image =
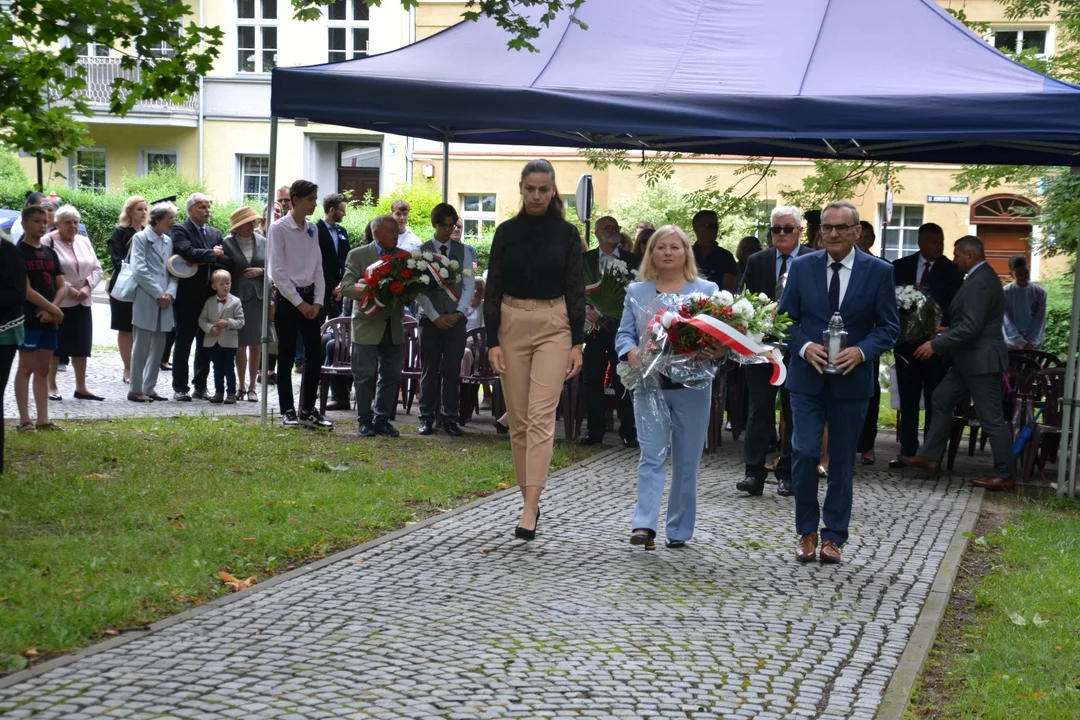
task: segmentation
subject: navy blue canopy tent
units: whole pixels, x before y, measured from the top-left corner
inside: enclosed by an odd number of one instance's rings
[[[507,49],[508,35],[489,19],[462,23],[398,51],[345,62],[273,70],[271,114],[441,141],[668,150],[723,154],[817,158],[866,158],[932,162],[1071,165],[1080,149],[1080,87],[1045,77],[1008,59],[929,0],[588,0],[576,14],[589,30],[576,26],[566,13],[556,18],[535,43],[539,53]]]
[[[1080,87],[1048,78],[1008,59],[930,0],[587,0],[575,15],[589,30],[575,24],[567,13],[557,16],[535,42],[537,53],[507,49],[508,35],[489,19],[462,23],[394,52],[338,63],[273,70],[270,187],[274,188],[277,118],[292,118],[443,141],[445,194],[449,142],[616,148],[772,157],[878,159],[912,162],[1080,165]],[[1066,385],[1073,432],[1080,430],[1080,393],[1075,364],[1080,317],[1074,310]],[[1058,487],[1075,495],[1076,454],[1064,481],[1070,422],[1065,425]]]

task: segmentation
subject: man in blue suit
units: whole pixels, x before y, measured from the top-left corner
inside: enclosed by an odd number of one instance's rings
[[[800,538],[795,557],[805,563],[817,557],[819,524],[824,521],[820,557],[822,563],[838,563],[841,559],[840,547],[847,540],[852,504],[854,464],[857,442],[874,385],[873,364],[883,352],[893,347],[900,331],[891,264],[855,249],[854,245],[861,232],[859,214],[850,202],[839,201],[828,204],[822,211],[820,229],[827,249],[793,259],[779,309],[794,320],[789,337],[791,360],[787,381],[793,417],[792,474],[795,488],[796,528]],[[825,373],[829,358],[822,337],[833,314],[839,312],[848,335],[846,346],[833,361],[838,374]],[[818,502],[818,471],[824,426],[829,425],[829,471],[823,512]]]

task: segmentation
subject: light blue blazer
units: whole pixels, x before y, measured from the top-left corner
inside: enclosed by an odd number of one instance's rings
[[[168,258],[172,255],[172,241],[168,235],[158,236],[148,228],[132,236],[131,263],[137,285],[133,306],[133,325],[141,329],[159,332],[169,332],[174,328],[173,308],[163,309],[159,306],[159,298],[166,293],[176,297],[178,280],[169,273],[167,267]]]
[[[615,343],[617,354],[621,358],[637,347],[647,325],[653,318],[646,310],[653,302],[657,296],[655,281],[634,282],[628,286],[624,303],[624,308],[619,329],[616,336]],[[686,282],[679,294],[687,295],[696,292],[710,295],[719,289],[715,283],[701,278]]]

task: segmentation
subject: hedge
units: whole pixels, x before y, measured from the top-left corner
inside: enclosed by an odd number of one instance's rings
[[[1045,341],[1042,350],[1053,353],[1061,357],[1067,357],[1069,336],[1071,325],[1071,320],[1074,276],[1070,274],[1063,274],[1051,278],[1041,284],[1047,292],[1047,320]]]
[[[206,192],[205,186],[187,179],[171,167],[140,177],[125,176],[119,190],[100,192],[71,188],[58,182],[47,185],[45,192],[55,191],[64,204],[72,204],[78,209],[88,234],[107,273],[111,272],[111,262],[107,249],[107,241],[116,225],[125,200],[132,195],[139,195],[151,200],[177,195],[178,222],[185,221],[184,199],[193,192]],[[351,199],[348,213],[342,224],[348,232],[351,246],[362,244],[366,224],[376,216],[389,213],[393,200],[406,199],[411,205],[409,228],[422,239],[431,237],[430,211],[441,199],[441,193],[432,181],[426,180],[410,186],[400,185],[374,203],[370,197]],[[25,195],[33,187],[15,156],[0,152],[0,208],[19,209],[24,205]],[[233,201],[215,202],[210,223],[224,234],[228,232],[230,215],[242,204]],[[490,246],[489,238],[469,243],[476,247],[480,269],[486,269]],[[262,203],[247,203],[262,213]],[[317,219],[323,215],[320,205],[312,219]]]

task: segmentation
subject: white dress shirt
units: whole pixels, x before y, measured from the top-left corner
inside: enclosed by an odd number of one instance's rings
[[[619,248],[615,247],[614,251],[610,254],[605,253],[601,247],[599,250],[599,269],[602,270],[613,261],[621,258]]]
[[[856,248],[853,246],[847,256],[838,262],[843,266],[835,272],[839,272],[840,288],[840,303],[842,306],[850,281],[853,267],[856,255]],[[828,295],[828,289],[833,277],[834,271],[831,266],[835,262],[831,256],[826,253],[826,264],[825,281],[826,295]],[[808,342],[799,351],[799,356],[804,358],[806,348],[812,343]]]
[[[397,247],[402,250],[410,252],[419,248],[424,242],[410,230],[406,229],[404,233],[399,233]]]
[[[270,226],[267,239],[268,245],[268,267],[271,279],[281,296],[296,306],[303,302],[296,288],[314,285],[314,304],[321,304],[325,295],[325,281],[322,270],[322,258],[316,226],[306,219],[304,228],[299,227],[293,217],[292,213],[288,213]]]
[[[916,286],[919,286],[925,269],[927,273],[931,272],[936,261],[929,261],[919,252],[918,261],[918,266],[916,272]]]

